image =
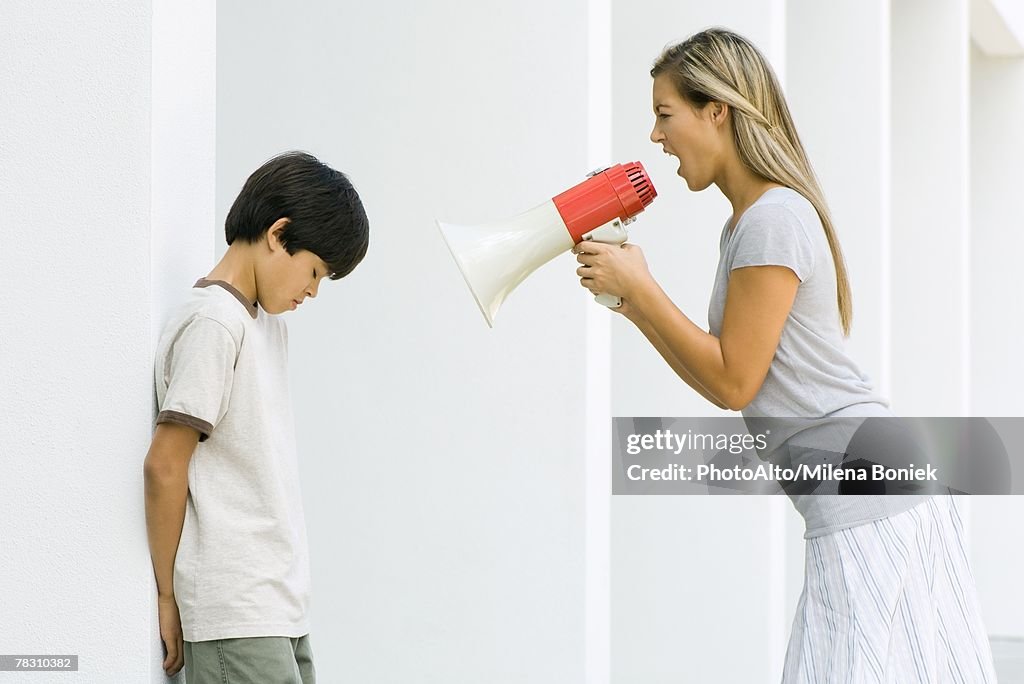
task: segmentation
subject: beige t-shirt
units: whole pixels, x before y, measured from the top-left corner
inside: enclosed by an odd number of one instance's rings
[[[200,440],[188,467],[188,491],[184,524],[174,566],[174,589],[185,641],[264,636],[298,637],[309,633],[308,613],[311,588],[308,551],[287,376],[287,328],[280,316],[268,314],[226,282],[200,279],[165,326],[157,348],[155,375],[159,413],[155,423],[178,422],[200,430]]]

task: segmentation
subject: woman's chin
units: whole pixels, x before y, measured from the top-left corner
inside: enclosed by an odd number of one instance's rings
[[[677,170],[677,175],[685,181],[686,181],[687,185],[692,189],[692,182],[683,169],[681,163]]]
[[[689,190],[695,192],[699,192],[704,190],[711,185],[711,181],[704,182],[684,176],[681,171],[679,174],[685,181]]]

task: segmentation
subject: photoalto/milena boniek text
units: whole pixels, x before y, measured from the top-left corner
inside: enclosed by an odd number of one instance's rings
[[[866,417],[806,418],[718,416],[714,417],[617,417],[612,420],[612,464],[613,494],[824,494],[843,493],[904,494],[1024,494],[1024,418],[943,417],[939,418]]]
[[[917,468],[912,464],[905,468],[888,468],[881,464],[872,464],[870,468],[849,468],[837,467],[831,463],[801,464],[794,468],[785,468],[776,464],[762,463],[752,467],[737,466],[721,467],[713,464],[699,464],[695,468],[679,464],[669,464],[662,468],[651,468],[633,464],[627,467],[626,475],[630,480],[739,481],[820,481],[824,480],[843,481],[929,481],[938,482],[937,469],[930,464]]]

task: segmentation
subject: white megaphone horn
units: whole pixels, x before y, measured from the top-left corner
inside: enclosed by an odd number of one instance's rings
[[[658,195],[640,161],[597,170],[588,175],[588,179],[538,206],[511,219],[477,226],[459,226],[436,221],[440,231],[489,326],[493,327],[495,317],[504,300],[515,287],[540,266],[584,240],[621,245],[628,237],[626,226]],[[598,302],[613,308],[622,305],[618,297],[601,294],[596,297]]]

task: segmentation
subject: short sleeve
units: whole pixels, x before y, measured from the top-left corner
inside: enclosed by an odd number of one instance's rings
[[[165,367],[167,388],[155,423],[174,422],[196,428],[200,433],[200,443],[207,439],[227,412],[238,350],[232,334],[223,324],[213,319],[199,316],[184,327],[170,347]]]
[[[733,257],[729,265],[730,270],[750,266],[778,265],[790,268],[802,282],[812,274],[814,263],[814,251],[810,240],[799,217],[790,209],[781,204],[767,204],[752,207],[746,212],[737,226],[732,247]]]

